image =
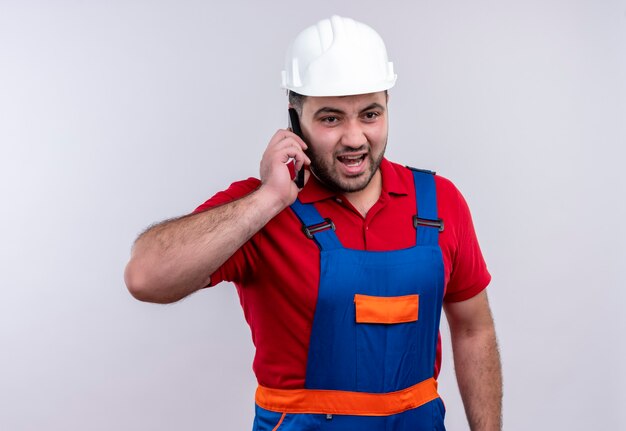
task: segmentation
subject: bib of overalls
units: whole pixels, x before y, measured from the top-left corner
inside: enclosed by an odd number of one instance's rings
[[[305,382],[306,389],[386,393],[399,391],[433,377],[435,365],[444,285],[444,272],[442,255],[438,243],[438,227],[416,224],[416,246],[404,249],[388,251],[364,251],[344,248],[333,229],[325,229],[312,235],[320,249],[320,283],[310,339]],[[263,409],[258,406],[254,430],[300,430],[326,430],[330,431],[351,430],[444,430],[443,420],[444,410],[442,401],[438,398],[419,407],[388,416],[300,414],[284,414]],[[414,177],[418,219],[437,220],[437,206],[434,178],[431,173],[413,170]],[[303,204],[297,200],[291,207],[304,226],[323,225],[325,221],[312,204]],[[407,223],[413,223],[412,215],[407,214]]]

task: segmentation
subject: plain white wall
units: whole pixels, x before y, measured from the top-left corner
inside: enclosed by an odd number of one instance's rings
[[[185,213],[236,179],[257,175],[259,158],[272,132],[286,124],[286,100],[278,85],[284,50],[300,29],[336,12],[369,23],[382,34],[400,78],[391,93],[389,159],[435,170],[454,181],[467,197],[493,280],[489,291],[500,339],[505,377],[505,429],[624,429],[624,341],[625,183],[622,173],[626,141],[626,1],[508,0],[384,2],[367,0],[301,2],[207,1],[0,1],[0,299],[0,430],[250,430],[253,408],[252,344],[233,287],[227,284],[200,292],[177,304],[162,306],[136,302],[126,291],[121,275],[134,237],[152,222]],[[450,430],[466,430],[444,325],[444,370],[440,378]]]

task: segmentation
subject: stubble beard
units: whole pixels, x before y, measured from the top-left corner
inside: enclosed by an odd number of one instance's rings
[[[310,170],[322,184],[334,191],[344,193],[349,193],[361,191],[368,186],[379,167],[384,155],[387,143],[385,142],[381,151],[375,158],[372,155],[370,145],[352,151],[362,151],[364,148],[368,150],[366,158],[363,162],[367,162],[369,166],[368,170],[357,176],[346,178],[340,176],[336,167],[339,162],[336,153],[334,153],[330,162],[328,162],[321,156],[310,146],[306,152],[311,161]],[[346,151],[341,154],[346,154]]]

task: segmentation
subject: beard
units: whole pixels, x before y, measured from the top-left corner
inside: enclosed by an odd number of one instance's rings
[[[330,189],[337,192],[346,193],[358,192],[366,188],[377,171],[383,158],[386,147],[386,141],[382,149],[379,154],[372,154],[370,145],[364,145],[356,149],[351,149],[333,153],[331,158],[325,157],[321,154],[317,153],[311,145],[306,152],[311,161],[310,169],[312,174],[323,184]],[[348,155],[353,152],[357,152],[367,150],[367,153],[362,163],[367,163],[368,167],[364,172],[354,176],[347,176],[341,175],[338,165],[340,163],[337,158],[339,154],[344,155]]]

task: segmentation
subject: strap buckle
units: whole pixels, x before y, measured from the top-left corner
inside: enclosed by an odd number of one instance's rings
[[[416,215],[414,217],[413,215],[413,220],[414,228],[417,228],[419,226],[434,227],[438,228],[439,233],[444,231],[444,221],[441,219],[436,219],[436,220],[421,218]]]
[[[303,226],[302,229],[306,236],[310,239],[314,239],[313,235],[319,232],[325,231],[326,230],[331,229],[335,232],[335,226],[331,219],[325,217],[324,222],[308,226]]]

